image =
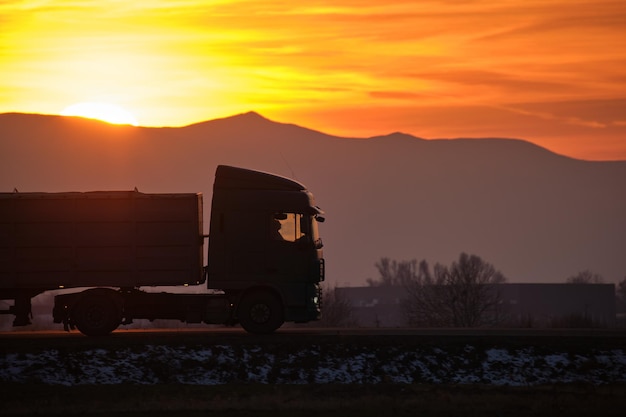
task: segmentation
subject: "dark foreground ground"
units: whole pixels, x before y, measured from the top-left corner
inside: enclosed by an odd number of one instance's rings
[[[469,385],[460,386],[379,384],[375,385],[227,385],[211,386],[165,385],[139,386],[135,385],[85,386],[68,387],[39,385],[0,385],[1,416],[47,415],[52,416],[127,416],[131,417],[182,416],[188,417],[221,415],[233,417],[248,416],[331,416],[478,416],[623,416],[626,409],[626,385],[600,386],[571,385],[532,387],[500,387]]]
[[[626,333],[609,331],[425,331],[380,332],[289,331],[258,338],[238,331],[117,333],[106,339],[89,339],[76,334],[0,334],[0,417],[41,415],[54,416],[216,416],[359,416],[622,416],[626,415]],[[389,374],[381,378],[378,369]],[[406,377],[407,383],[396,383]]]

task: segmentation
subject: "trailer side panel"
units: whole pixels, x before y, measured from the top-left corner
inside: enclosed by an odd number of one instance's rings
[[[41,193],[0,193],[0,289],[20,289],[35,288],[44,289],[99,286],[126,287],[196,284],[203,283],[202,194],[148,194],[132,192]]]

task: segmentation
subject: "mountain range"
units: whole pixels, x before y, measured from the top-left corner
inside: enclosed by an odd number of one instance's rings
[[[321,225],[327,263],[327,277],[330,285],[363,285],[367,278],[377,278],[375,263],[384,257],[400,260],[418,259],[449,264],[463,252],[478,255],[503,273],[510,282],[561,282],[585,269],[604,276],[606,282],[616,282],[626,277],[626,161],[583,161],[562,156],[522,140],[493,138],[475,139],[426,140],[402,133],[366,138],[336,137],[299,126],[272,121],[253,112],[176,128],[153,128],[113,125],[89,119],[44,115],[12,113],[0,114],[0,192],[119,190],[137,189],[143,192],[203,192],[207,220],[215,168],[220,163],[271,172],[296,179],[312,190],[328,221]]]

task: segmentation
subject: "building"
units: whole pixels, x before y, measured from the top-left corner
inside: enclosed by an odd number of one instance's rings
[[[381,286],[369,287],[339,287],[334,290],[337,292],[337,298],[348,301],[353,311],[353,316],[360,327],[397,327],[406,326],[407,322],[404,318],[401,307],[402,300],[406,299],[406,290],[400,286]]]
[[[615,291],[615,284],[496,284],[501,299],[495,315],[498,326],[513,327],[614,327],[616,322]],[[366,327],[402,327],[408,325],[402,310],[402,303],[407,297],[407,291],[401,286],[370,286],[366,287],[344,287],[336,288],[338,295],[349,302],[359,326]]]
[[[500,284],[503,309],[503,320],[508,319],[511,325],[522,327],[614,327],[616,318],[615,297],[615,284],[569,284]]]

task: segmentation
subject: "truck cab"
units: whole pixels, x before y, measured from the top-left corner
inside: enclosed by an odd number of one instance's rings
[[[262,172],[221,165],[217,168],[213,191],[208,249],[207,288],[223,290],[236,308],[235,319],[249,332],[266,333],[279,327],[284,321],[305,322],[319,319],[321,296],[319,283],[324,280],[324,263],[321,240],[319,236],[317,223],[324,220],[322,211],[315,204],[313,195],[299,182],[286,178]]]

